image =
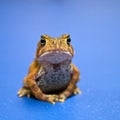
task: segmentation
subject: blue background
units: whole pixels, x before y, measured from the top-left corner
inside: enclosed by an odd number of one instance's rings
[[[0,2],[0,120],[42,120],[42,119],[46,120],[53,119],[53,120],[60,119],[64,120],[68,119],[83,120],[120,120],[120,1],[118,0],[50,0],[36,0],[33,2],[32,0],[20,1],[1,1]],[[81,72],[81,80],[78,84],[84,94],[72,97],[68,99],[63,103],[57,103],[53,105],[46,102],[40,101],[33,99],[28,99],[27,97],[19,98],[16,94],[18,90],[22,87],[22,82],[24,77],[27,73],[28,68],[34,57],[36,46],[41,34],[48,34],[54,37],[59,36],[64,33],[68,33],[71,35],[72,43],[76,52],[74,57],[73,62],[79,68]]]

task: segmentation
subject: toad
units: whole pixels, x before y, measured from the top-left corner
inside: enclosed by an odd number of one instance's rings
[[[71,39],[69,34],[63,34],[62,36],[55,38],[51,37],[47,35],[42,35],[40,40],[38,43],[35,58],[33,62],[31,64],[29,68],[28,75],[24,78],[23,85],[23,86],[18,92],[19,97],[28,96],[28,97],[33,96],[37,99],[49,102],[53,104],[56,102],[64,102],[66,99],[67,98],[74,94],[75,95],[82,92],[80,90],[76,85],[79,80],[80,73],[77,67],[73,64],[72,63],[72,59],[74,54],[74,50],[71,43]]]

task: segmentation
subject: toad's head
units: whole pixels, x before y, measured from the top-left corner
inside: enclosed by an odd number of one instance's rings
[[[62,35],[63,36],[57,38],[53,38],[47,35],[42,35],[40,41],[38,42],[38,46],[36,52],[36,57],[38,61],[39,62],[41,63],[48,62],[52,64],[59,64],[63,62],[67,61],[71,62],[74,52],[73,48],[71,44],[70,34],[69,36],[69,34],[66,34]]]

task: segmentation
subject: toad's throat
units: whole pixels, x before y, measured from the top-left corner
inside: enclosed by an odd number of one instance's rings
[[[72,57],[71,53],[70,52],[62,51],[48,51],[50,52],[46,52],[41,55],[38,59],[38,61],[42,63],[47,62],[51,63],[52,64],[57,64],[61,63],[65,61],[71,61]]]

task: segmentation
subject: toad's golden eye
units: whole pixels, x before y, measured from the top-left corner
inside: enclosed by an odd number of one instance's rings
[[[67,40],[67,44],[70,45],[71,39],[69,37]]]
[[[46,40],[45,39],[41,39],[40,41],[41,45],[45,45],[46,44]]]

